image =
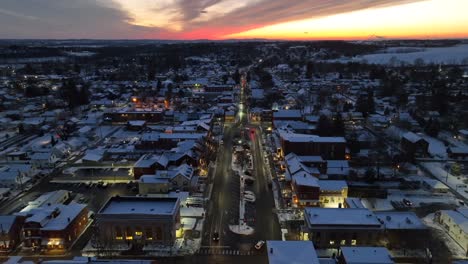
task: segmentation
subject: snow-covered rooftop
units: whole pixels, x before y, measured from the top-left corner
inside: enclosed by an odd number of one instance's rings
[[[391,257],[389,251],[384,247],[341,247],[341,254],[345,260],[346,264],[393,264],[394,262]]]
[[[270,240],[266,242],[268,255],[268,259],[270,264],[288,264],[292,263],[297,264],[320,264],[313,243],[310,241],[274,241]]]
[[[154,215],[170,215],[175,214],[178,209],[179,203],[179,198],[142,197],[121,197],[115,196],[110,199],[99,212],[99,214],[109,214],[113,215],[126,214]]]
[[[415,213],[411,212],[375,212],[375,214],[383,223],[386,229],[425,229],[427,228],[423,223],[417,216]]]
[[[377,218],[374,213],[367,209],[359,208],[348,208],[344,209],[340,208],[319,208],[309,207],[304,209],[305,211],[304,215],[306,219],[306,222],[309,227],[328,227],[332,228],[335,226],[365,226],[369,227],[380,228],[381,224]]]

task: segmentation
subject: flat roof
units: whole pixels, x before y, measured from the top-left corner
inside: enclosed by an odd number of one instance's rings
[[[291,264],[289,263],[298,264],[320,264],[312,241],[274,241],[270,240],[266,242],[268,255],[268,259],[270,264]]]
[[[348,188],[346,181],[342,180],[319,180],[319,183],[318,181],[321,190],[328,191],[341,191],[346,188]]]
[[[347,264],[392,264],[395,262],[391,258],[389,251],[384,247],[341,247],[341,253],[345,260]]]
[[[304,215],[307,221],[306,222],[309,227],[316,226],[370,226],[381,227],[381,224],[376,216],[370,210],[363,208],[324,208],[308,207],[304,209],[305,211]]]
[[[125,214],[162,215],[170,215],[174,214],[180,202],[178,197],[147,197],[115,196],[110,198],[108,202],[102,207],[98,214],[110,214],[114,215]]]
[[[428,229],[417,216],[414,212],[375,212],[375,214],[384,224],[386,229]]]
[[[319,187],[319,184],[318,179],[311,175],[307,173],[302,174],[304,175],[294,175],[292,178],[295,183],[300,186]]]

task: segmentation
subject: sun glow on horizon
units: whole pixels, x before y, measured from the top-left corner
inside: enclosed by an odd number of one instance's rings
[[[460,0],[431,0],[395,6],[367,9],[318,18],[294,21],[272,25],[224,36],[222,38],[251,38],[284,39],[364,39],[376,35],[388,38],[443,38],[468,37],[468,17],[465,12],[468,8],[468,1]]]

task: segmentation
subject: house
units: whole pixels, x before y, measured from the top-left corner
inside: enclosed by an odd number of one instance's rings
[[[464,208],[465,209],[449,210],[442,210],[435,213],[434,220],[445,228],[445,230],[453,239],[457,243],[462,247],[468,255],[468,210]]]
[[[400,145],[402,149],[405,153],[407,157],[411,159],[417,156],[421,157],[425,157],[429,155],[429,142],[416,134],[412,132],[408,132],[404,134],[403,133],[401,140]]]
[[[59,190],[55,191],[49,192],[43,194],[34,200],[27,203],[29,204],[18,213],[18,215],[27,215],[30,210],[40,208],[48,205],[49,204],[62,204],[66,202],[70,199],[70,191],[64,190]]]
[[[319,192],[320,190],[318,180],[317,178],[305,172],[302,172],[292,176],[292,181],[291,185],[293,194],[293,198],[294,206],[300,207],[311,206],[317,206],[319,201]]]
[[[384,226],[384,230],[383,237],[386,239],[388,247],[395,248],[420,249],[425,247],[429,237],[429,230],[427,227],[414,212],[406,212],[383,211],[379,212],[374,212],[375,215]]]
[[[147,123],[146,120],[130,120],[129,122],[128,120],[126,127],[128,130],[135,131],[140,131],[146,128]]]
[[[23,188],[25,184],[31,180],[31,178],[24,176],[24,174],[17,170],[3,170],[1,171],[0,172],[0,187],[6,188],[10,188],[14,189]]]
[[[85,229],[88,224],[88,210],[85,204],[72,202],[69,204],[47,204],[40,207],[19,213],[18,215],[24,219],[23,231],[24,243],[24,247],[36,249],[55,250],[64,250],[70,247]]]
[[[140,194],[157,193],[166,193],[171,190],[193,191],[197,185],[198,177],[194,177],[194,169],[187,164],[183,164],[175,168],[167,170],[159,170],[153,175],[143,175],[139,180],[139,190]]]
[[[374,214],[370,210],[361,208],[330,208],[308,207],[304,209],[305,226],[302,232],[303,240],[311,240],[317,248],[336,248],[340,246],[357,246],[359,245],[372,246],[376,244],[380,235],[383,230],[383,225]]]
[[[178,198],[142,197],[128,197],[114,196],[109,199],[96,215],[96,224],[99,230],[99,240],[106,242],[106,246],[114,248],[117,245],[128,246],[133,245],[160,244],[172,246],[176,238],[176,231],[180,225],[180,215],[179,210],[180,202]]]
[[[273,122],[281,120],[293,120],[300,121],[303,119],[301,110],[293,109],[289,109],[291,110],[282,110],[274,111],[273,114]]]
[[[319,180],[320,193],[319,195],[320,207],[331,208],[343,208],[346,199],[348,195],[348,187],[346,181],[342,180]]]
[[[435,179],[425,178],[423,179],[422,180],[422,186],[434,193],[445,193],[449,192],[449,187],[440,181]]]
[[[468,129],[462,129],[458,131],[458,138],[466,143],[468,143]]]
[[[390,252],[384,247],[340,247],[339,254],[337,260],[337,264],[393,264],[395,263],[392,259]]]
[[[268,264],[288,264],[292,263],[297,264],[320,264],[319,260],[313,244],[311,241],[276,241],[270,240],[266,242],[266,249],[268,256]]]
[[[142,175],[147,175],[154,174],[157,170],[161,169],[165,169],[168,165],[169,161],[165,155],[148,154],[144,154],[146,155],[141,156],[139,160],[134,164],[133,169],[133,174],[135,179],[139,179]]]
[[[35,152],[35,153],[31,155],[31,164],[36,168],[52,168],[58,160],[58,159],[55,154],[54,154],[50,151],[48,152]]]
[[[455,147],[448,147],[447,152],[449,158],[453,159],[464,160],[468,159],[468,146],[459,146]]]
[[[7,161],[22,161],[27,160],[28,156],[26,152],[22,151],[15,151],[7,154]]]
[[[320,156],[324,159],[329,160],[344,160],[346,152],[346,140],[342,137],[321,137],[316,135],[304,134],[290,133],[284,131],[280,132],[282,157],[290,153],[294,153],[298,155],[309,156]]]
[[[0,253],[8,253],[15,249],[19,245],[21,241],[21,234],[22,222],[20,218],[16,216],[12,215],[2,215],[0,218]]]

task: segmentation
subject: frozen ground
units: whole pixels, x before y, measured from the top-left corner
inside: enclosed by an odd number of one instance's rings
[[[463,181],[463,177],[458,177],[451,174],[445,167],[445,163],[437,162],[420,162],[421,166],[424,168],[435,177],[443,183],[449,186],[453,190],[468,200],[468,188],[464,187],[467,185]]]
[[[423,48],[406,47],[394,48],[390,48],[379,53],[365,55],[347,60],[358,61],[366,61],[372,64],[391,64],[392,62],[398,65],[402,62],[409,64],[413,64],[416,59],[422,59],[425,63],[446,64],[464,64],[468,62],[468,45],[455,45],[457,46],[447,47]]]
[[[363,198],[362,202],[366,208],[375,211],[388,211],[395,210],[391,203],[392,201],[401,202],[404,198],[412,202],[414,207],[418,207],[422,204],[437,203],[442,203],[449,204],[458,205],[458,201],[453,195],[449,194],[442,194],[436,195],[424,190],[408,191],[404,191],[396,189],[388,189],[388,195],[386,199],[371,198]]]
[[[442,237],[442,239],[445,243],[451,252],[453,257],[459,259],[466,259],[466,253],[463,249],[445,230],[442,226],[435,222],[434,221],[434,213],[432,213],[421,219],[428,226],[438,231],[437,233]]]

